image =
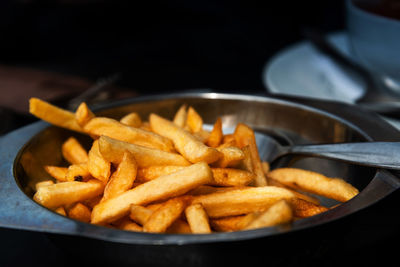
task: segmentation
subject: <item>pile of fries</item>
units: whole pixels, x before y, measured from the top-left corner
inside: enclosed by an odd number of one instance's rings
[[[321,174],[305,170],[290,168],[269,169],[269,164],[260,160],[254,132],[249,126],[239,122],[233,134],[223,134],[222,119],[217,119],[211,131],[203,129],[203,119],[193,107],[181,106],[171,121],[152,113],[146,122],[136,113],[131,113],[118,120],[96,116],[83,102],[74,113],[61,109],[39,99],[33,97],[30,101],[30,113],[54,125],[89,135],[93,140],[90,150],[86,151],[76,138],[71,137],[64,142],[60,149],[68,166],[43,166],[54,179],[37,183],[34,198],[36,202],[58,213],[80,221],[124,230],[160,233],[192,233],[201,234],[252,229],[289,223],[296,219],[312,216],[328,210],[310,193],[344,202],[356,196],[359,191],[344,180],[337,178],[329,178]]]

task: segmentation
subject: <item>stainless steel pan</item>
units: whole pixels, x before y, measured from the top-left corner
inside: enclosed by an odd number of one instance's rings
[[[248,244],[257,240],[272,240],[291,233],[306,231],[345,218],[366,208],[392,193],[400,187],[400,179],[392,172],[347,164],[330,160],[313,158],[298,158],[290,161],[293,166],[319,171],[333,177],[343,177],[361,190],[360,194],[353,199],[323,214],[296,221],[289,227],[273,227],[248,231],[202,235],[151,234],[122,231],[74,221],[59,215],[37,204],[32,200],[33,186],[36,181],[47,177],[41,168],[42,164],[58,164],[62,161],[59,146],[68,136],[74,135],[84,142],[89,141],[83,136],[66,130],[51,126],[44,122],[37,122],[8,134],[0,139],[0,226],[10,228],[55,234],[65,240],[85,240],[91,244],[112,244],[113,249],[119,250],[131,246],[138,250],[145,251],[146,259],[168,263],[168,259],[160,259],[151,255],[162,247],[167,251],[179,252],[180,257],[189,257],[188,261],[203,251],[199,246],[227,242]],[[346,104],[291,98],[272,98],[256,96],[206,93],[198,94],[165,95],[131,99],[102,105],[94,108],[99,114],[117,118],[131,111],[137,111],[144,119],[151,111],[170,118],[182,103],[186,103],[195,107],[203,117],[206,123],[213,123],[217,117],[222,117],[224,127],[234,126],[238,122],[246,122],[259,132],[265,132],[274,136],[281,142],[294,144],[375,141],[400,141],[400,133],[376,115]],[[32,175],[28,170],[34,168],[43,175]],[[97,253],[97,256],[115,258],[115,255]],[[188,253],[186,249],[194,247],[197,252]]]

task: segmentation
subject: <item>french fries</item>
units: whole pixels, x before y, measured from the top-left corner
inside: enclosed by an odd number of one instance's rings
[[[122,161],[122,158],[125,151],[128,151],[133,154],[139,167],[147,167],[155,165],[169,165],[186,166],[190,165],[190,162],[180,155],[175,153],[172,153],[156,149],[149,148],[141,146],[128,143],[110,138],[105,136],[101,136],[98,140],[99,144],[99,150],[101,151],[101,155],[107,160],[113,163],[118,164]]]
[[[188,191],[200,185],[210,182],[212,179],[212,174],[210,169],[206,163],[202,162],[192,165],[172,174],[166,175],[142,184],[128,191],[123,193],[116,197],[105,201],[94,207],[92,214],[92,223],[97,224],[107,223],[122,217],[129,212],[130,205],[134,204],[139,205],[144,205],[156,201],[182,195]]]
[[[350,184],[346,182],[342,179],[336,178],[329,178],[321,174],[314,172],[305,170],[290,168],[279,168],[268,173],[269,177],[287,186],[291,187],[298,188],[305,191],[337,200],[341,202],[344,202],[349,200],[358,194],[358,190]]]
[[[150,114],[150,123],[152,130],[159,134],[171,139],[179,153],[183,155],[186,159],[193,163],[195,163],[203,161],[207,163],[211,163],[216,161],[222,156],[220,152],[213,148],[207,146],[201,142],[196,139],[193,135],[171,122],[155,114]]]
[[[106,136],[122,141],[151,148],[159,149],[169,152],[175,151],[172,143],[169,139],[152,132],[129,126],[112,119],[103,117],[97,117],[90,120],[84,127],[85,132],[92,135],[97,136]]]
[[[206,234],[221,232],[241,231],[289,223],[293,220],[317,215],[331,209],[320,204],[319,196],[330,198],[343,202],[352,199],[359,191],[351,185],[340,178],[329,178],[321,174],[304,170],[289,168],[270,169],[269,163],[260,161],[254,131],[248,126],[239,122],[233,134],[224,134],[221,117],[216,120],[211,133],[203,128],[203,119],[192,106],[182,105],[171,121],[151,113],[148,121],[142,119],[138,113],[132,112],[118,120],[96,116],[83,102],[74,113],[56,107],[33,97],[30,102],[31,113],[55,125],[86,134],[94,139],[88,152],[73,136],[63,142],[60,149],[68,166],[45,165],[41,168],[33,168],[38,160],[34,155],[25,156],[27,175],[35,175],[36,192],[33,198],[36,202],[64,216],[80,221],[123,230],[149,233]]]
[[[99,195],[103,193],[104,187],[103,183],[93,179],[87,182],[78,182],[76,181],[59,183],[39,188],[35,194],[33,199],[40,204],[48,208],[58,208],[58,207],[82,201]]]
[[[208,217],[202,205],[200,204],[193,204],[186,208],[185,213],[188,222],[192,233],[200,234],[204,234],[211,233],[210,225],[209,224]]]
[[[75,114],[69,111],[61,109],[37,98],[31,98],[29,103],[30,113],[37,117],[54,125],[71,130],[79,132],[83,132],[83,130],[76,120]]]
[[[76,138],[72,137],[71,137],[65,141],[62,145],[61,150],[62,148],[62,154],[63,156],[69,163],[74,164],[86,163],[88,160],[88,154],[87,152],[82,146]]]
[[[267,181],[263,171],[261,161],[259,156],[258,149],[256,143],[254,131],[249,127],[245,124],[239,123],[235,129],[234,136],[235,140],[239,147],[249,146],[250,156],[252,164],[252,168],[255,175],[255,179],[254,182],[255,186],[263,186],[267,185]]]

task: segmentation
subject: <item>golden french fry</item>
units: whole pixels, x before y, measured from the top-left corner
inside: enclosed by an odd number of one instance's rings
[[[97,205],[101,200],[103,196],[102,195],[98,195],[96,196],[82,201],[82,205],[83,203],[84,205],[89,207],[89,208],[93,209],[93,207]]]
[[[118,228],[122,230],[131,231],[139,232],[143,231],[143,228],[134,222],[127,218],[124,218],[118,222],[117,227]]]
[[[192,233],[201,234],[211,233],[210,225],[209,224],[208,217],[204,209],[201,204],[195,204],[188,206],[185,210],[185,214],[190,227]]]
[[[225,192],[240,189],[247,188],[245,187],[239,186],[241,187],[218,187],[206,185],[203,185],[199,186],[194,189],[187,192],[187,195],[197,196],[198,195],[203,195],[220,192]]]
[[[48,173],[59,182],[63,182],[67,181],[66,179],[66,175],[68,171],[68,168],[64,167],[62,167],[46,165],[44,168],[46,171]]]
[[[221,152],[222,156],[219,160],[212,164],[213,166],[222,168],[229,167],[233,167],[237,165],[245,158],[245,154],[242,150],[238,148],[233,146],[228,146],[230,147],[217,148],[217,150]]]
[[[188,109],[187,113],[187,117],[186,124],[191,132],[193,133],[198,132],[201,130],[202,130],[203,124],[203,120],[201,117],[194,108],[190,106]]]
[[[33,197],[36,202],[48,208],[56,208],[61,206],[78,202],[94,197],[103,193],[104,186],[102,183],[94,179],[87,182],[64,182],[39,188]]]
[[[139,167],[146,167],[154,165],[168,165],[187,166],[191,164],[185,158],[178,154],[136,145],[113,139],[105,136],[102,136],[98,139],[100,151],[104,158],[111,162],[118,164],[122,161],[122,157],[125,151],[128,151],[133,154]]]
[[[174,147],[172,141],[158,134],[148,131],[126,125],[115,120],[110,118],[100,117],[96,117],[89,121],[84,127],[85,132],[97,136],[106,136],[122,141],[151,148],[159,149],[165,151],[170,152],[174,152]]]
[[[37,191],[40,187],[45,187],[51,185],[55,184],[54,183],[52,180],[47,180],[43,181],[36,183],[35,187]]]
[[[132,204],[141,205],[145,205],[152,202],[181,195],[198,186],[212,181],[212,174],[209,167],[206,163],[202,162],[190,166],[172,174],[163,176],[151,181],[142,184],[114,198],[105,201],[94,207],[92,214],[92,223],[98,224],[110,222],[128,214]]]
[[[107,182],[110,176],[111,170],[111,165],[110,161],[106,160],[100,152],[99,147],[99,140],[95,140],[93,143],[92,147],[89,152],[88,157],[89,157],[87,166],[90,173],[93,177],[103,182]],[[123,153],[121,156],[122,157]]]
[[[83,132],[83,130],[77,122],[74,113],[57,107],[37,98],[30,98],[29,104],[30,104],[29,110],[31,114],[37,117],[54,125],[64,128],[79,132]]]
[[[184,128],[186,126],[187,114],[187,110],[186,112],[187,106],[186,104],[183,104],[176,113],[174,117],[173,122],[174,123],[178,126],[182,128]]]
[[[247,185],[253,180],[254,176],[253,174],[247,171],[229,168],[214,168],[210,169],[212,170],[214,181],[211,185],[224,186],[243,186]]]
[[[86,181],[92,177],[88,169],[88,167],[87,163],[82,163],[84,164],[73,164],[69,166],[65,177],[66,181]]]
[[[120,119],[120,122],[123,124],[133,127],[138,128],[142,125],[142,121],[139,115],[135,112],[131,112]]]
[[[344,202],[349,200],[358,194],[358,189],[353,186],[342,179],[338,178],[329,178],[319,173],[314,172],[300,169],[292,168],[280,168],[269,172],[268,176],[273,179],[289,187],[298,188],[302,190],[329,198]]]
[[[223,136],[222,140],[222,144],[229,144],[230,146],[234,146],[236,143],[235,138],[233,134],[227,134]]]
[[[68,210],[68,217],[72,219],[78,220],[86,223],[90,222],[91,214],[91,213],[90,209],[81,203],[78,203]]]
[[[320,203],[319,199],[315,197],[302,193],[299,192],[294,189],[287,186],[267,176],[268,184],[272,186],[282,187],[292,191],[295,194],[296,198],[302,199],[309,202],[319,205]]]
[[[289,204],[284,200],[280,200],[274,204],[269,208],[258,216],[245,227],[245,229],[255,229],[264,227],[268,227],[276,225],[290,222],[293,218],[293,213],[291,208]]]
[[[59,207],[54,210],[54,211],[59,214],[63,216],[67,216],[67,214],[64,207]]]
[[[253,179],[253,174],[249,172],[241,170],[229,168],[211,168],[213,175],[213,182],[210,183],[210,185],[223,186],[243,186],[249,184]],[[138,181],[142,182],[146,182],[157,178],[163,175],[171,174],[180,170],[185,167],[179,166],[151,166],[146,168],[142,168],[138,170]]]
[[[95,117],[95,114],[90,110],[85,102],[82,102],[78,107],[76,111],[75,112],[75,117],[78,124],[82,127],[84,127],[89,121]]]
[[[165,232],[170,225],[176,220],[178,219],[185,207],[184,201],[180,198],[174,198],[169,200],[161,207],[157,210],[152,213],[152,214],[143,226],[143,232],[153,232],[158,233]]]
[[[210,134],[206,143],[208,146],[216,148],[217,147],[221,144],[223,136],[222,127],[222,122],[221,118],[218,118],[214,125],[212,130]]]
[[[295,198],[289,201],[293,209],[294,216],[300,218],[304,218],[308,217],[313,216],[326,211],[329,210],[328,208],[299,198]]]
[[[170,225],[166,231],[166,233],[183,234],[188,234],[192,232],[188,223],[178,218],[178,219],[173,222],[171,226]]]
[[[62,154],[63,156],[69,163],[74,164],[86,163],[88,160],[88,154],[87,152],[82,146],[76,138],[72,137],[69,137],[62,145]]]
[[[150,120],[151,128],[157,133],[171,139],[173,142],[177,150],[187,159],[191,162],[194,163],[203,161],[207,163],[211,163],[217,161],[221,157],[221,153],[215,149],[207,146],[201,142],[196,139],[193,135],[171,122],[155,114],[150,114]]]
[[[245,124],[239,123],[236,128],[234,134],[235,139],[239,147],[242,148],[248,145],[249,147],[253,170],[255,177],[254,182],[255,186],[263,186],[267,185],[267,181],[263,171],[258,151],[256,143],[255,135],[253,130]]]
[[[147,122],[143,122],[140,127],[140,129],[144,130],[149,131],[151,132],[152,130],[150,126],[150,123],[146,121]]]
[[[154,211],[148,208],[138,205],[132,205],[131,204],[129,217],[134,221],[142,225],[143,226],[147,221],[153,213]]]
[[[244,155],[244,156],[243,160],[239,163],[238,168],[251,172],[253,172],[253,166],[251,157],[250,146],[247,145],[241,149]]]
[[[290,191],[286,189],[272,186],[265,186],[263,187],[257,187],[249,188],[251,187],[223,192],[213,193],[205,195],[193,196],[193,203],[201,203],[205,209],[209,217],[213,218],[245,214],[264,210],[279,200],[284,199],[290,199],[294,197],[294,194]]]
[[[270,164],[268,162],[264,161],[261,162],[261,163],[264,174],[264,175],[268,176],[267,175],[270,170]]]
[[[112,175],[105,188],[104,193],[103,200],[115,197],[124,192],[132,188],[137,172],[137,164],[135,159],[133,155],[129,152],[124,152],[123,158],[116,171]]]
[[[220,232],[224,232],[239,231],[243,229],[253,220],[257,217],[259,213],[258,212],[255,212],[244,215],[226,217],[213,219],[209,222],[214,230]]]
[[[207,141],[210,135],[210,132],[206,131],[208,130],[201,129],[200,131],[192,133],[192,135],[196,138],[201,142],[205,144]]]

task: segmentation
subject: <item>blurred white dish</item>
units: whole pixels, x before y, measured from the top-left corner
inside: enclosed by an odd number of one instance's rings
[[[342,70],[337,64],[314,48],[309,41],[304,41],[291,46],[275,55],[266,65],[264,69],[262,78],[265,86],[270,93],[298,96],[354,103],[357,99],[363,95],[365,87],[362,81]],[[352,58],[348,44],[348,40],[347,35],[343,32],[339,32],[328,36],[329,41],[342,52]]]

